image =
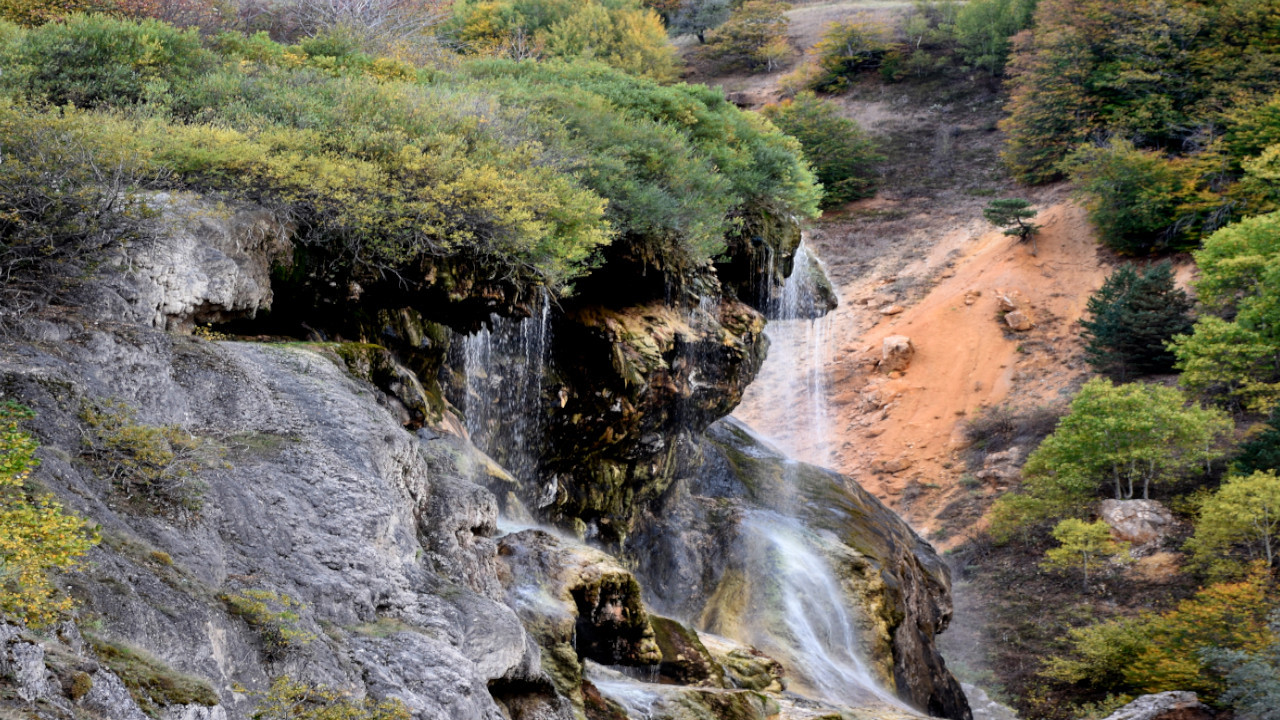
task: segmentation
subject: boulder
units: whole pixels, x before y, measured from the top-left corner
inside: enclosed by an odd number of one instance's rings
[[[879,312],[883,315],[888,316],[896,315],[901,313],[905,310],[901,305],[893,304],[881,308]]]
[[[983,462],[983,468],[975,473],[975,477],[994,486],[1011,481],[1018,475],[1023,457],[1023,450],[1016,446],[1003,451],[987,455]]]
[[[1142,696],[1108,716],[1105,720],[1213,720],[1215,714],[1209,707],[1199,702],[1196,693],[1187,691],[1173,691]]]
[[[1024,332],[1034,328],[1034,323],[1025,311],[1018,310],[1007,312],[1004,316],[1004,321],[1011,330],[1018,332]]]
[[[1113,535],[1120,540],[1127,541],[1136,546],[1148,546],[1157,544],[1176,527],[1177,522],[1169,509],[1157,501],[1149,500],[1123,500],[1107,499],[1101,504],[1100,511],[1101,518],[1111,527]]]
[[[909,337],[901,335],[892,335],[885,338],[882,345],[882,355],[878,365],[880,371],[886,373],[905,371],[909,365],[914,355],[915,349]]]

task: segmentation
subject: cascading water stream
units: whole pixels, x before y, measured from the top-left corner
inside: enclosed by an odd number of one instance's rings
[[[763,607],[753,608],[749,637],[741,638],[771,655],[786,660],[790,669],[816,698],[851,707],[884,704],[904,708],[903,704],[879,684],[859,652],[860,634],[847,605],[848,600],[829,564],[815,547],[821,540],[798,519],[770,511],[753,511],[744,518],[742,528],[749,555],[760,568],[769,570],[772,586]]]
[[[802,241],[794,255],[792,273],[782,285],[781,291],[771,292],[768,299],[770,322],[764,331],[770,342],[769,355],[737,415],[758,426],[783,429],[770,439],[792,457],[817,465],[827,466],[832,458],[830,415],[827,400],[829,392],[825,370],[829,356],[828,341],[831,322],[829,314],[814,319],[814,308],[822,303],[815,278],[826,274],[821,262]]]
[[[550,317],[550,297],[544,293],[537,314],[519,320],[492,315],[488,326],[466,337],[462,344],[466,378],[464,404],[467,430],[476,446],[498,462],[527,487],[532,488],[537,481],[537,443],[542,432],[541,393],[551,342]],[[556,488],[552,485],[540,487],[539,507],[554,501]]]
[[[859,650],[861,642],[856,621],[849,611],[849,598],[820,547],[823,540],[796,517],[796,463],[786,465],[782,496],[775,499],[774,510],[748,512],[741,527],[742,540],[753,565],[768,573],[769,590],[754,598],[746,637],[739,638],[783,659],[817,699],[850,706],[881,704],[907,708],[875,678]],[[781,428],[780,437],[768,438],[792,457],[821,467],[831,461],[830,425],[826,373],[830,314],[814,319],[815,309],[823,306],[816,278],[826,276],[820,259],[802,242],[795,253],[792,273],[769,301],[769,356],[748,397],[747,415],[759,416],[764,427]]]

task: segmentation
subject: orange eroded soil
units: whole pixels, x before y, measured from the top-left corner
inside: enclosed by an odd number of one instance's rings
[[[982,221],[973,208],[947,219],[920,217],[924,226],[950,225],[939,236],[903,238],[855,276],[836,265],[831,274],[840,280],[841,307],[830,320],[825,366],[830,408],[827,464],[851,476],[888,503],[922,531],[933,531],[958,518],[960,506],[976,504],[1005,488],[1000,485],[960,481],[965,474],[963,421],[985,407],[1007,403],[1022,408],[1061,402],[1082,380],[1085,373],[1077,324],[1089,295],[1099,287],[1111,269],[1100,257],[1082,208],[1051,196],[1052,203],[1039,216],[1038,254]],[[767,367],[736,414],[765,434],[782,439],[804,459],[821,459],[819,438],[795,437],[794,399],[779,396],[781,374],[796,368]],[[809,241],[824,257],[840,258],[850,250],[842,245],[856,224],[838,220],[812,232]],[[916,351],[906,372],[885,374],[877,366],[886,336],[907,335]],[[1035,323],[1031,329],[1017,333],[1003,320],[999,298],[1004,294]],[[964,538],[955,533],[935,539],[945,548]],[[880,311],[897,305],[902,311],[888,316]]]

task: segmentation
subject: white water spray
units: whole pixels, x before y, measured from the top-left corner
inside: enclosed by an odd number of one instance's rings
[[[464,338],[463,342],[466,382],[464,409],[467,429],[475,445],[502,465],[528,488],[537,481],[537,444],[542,430],[541,401],[542,386],[551,342],[549,298],[544,292],[538,313],[530,317],[517,320],[493,315],[488,326]],[[555,487],[539,489],[544,496],[549,493],[554,500]]]
[[[802,241],[794,255],[792,273],[768,301],[771,320],[764,331],[770,342],[769,354],[752,388],[748,390],[740,416],[752,417],[758,426],[776,429],[771,439],[790,456],[816,465],[827,466],[832,460],[832,434],[826,373],[829,357],[830,314],[812,320],[813,309],[820,301],[815,275],[825,273],[821,261]]]
[[[787,658],[789,667],[818,699],[852,707],[880,704],[906,709],[873,675],[859,650],[862,641],[853,617],[847,608],[848,597],[827,561],[815,548],[820,539],[797,519],[768,511],[755,511],[745,516],[742,529],[751,554],[761,567],[770,569],[768,581],[775,584],[773,593],[767,593],[769,607],[755,609],[749,641],[767,654]]]

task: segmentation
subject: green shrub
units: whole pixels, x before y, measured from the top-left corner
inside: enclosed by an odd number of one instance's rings
[[[841,116],[835,103],[816,97],[812,92],[805,92],[788,101],[765,107],[762,112],[781,130],[799,141],[824,190],[823,207],[833,207],[874,194],[876,183],[876,165],[885,159],[876,153],[876,144],[855,122]]]
[[[276,678],[269,691],[252,693],[256,700],[256,708],[251,717],[255,720],[410,720],[411,716],[404,704],[398,699],[394,698],[378,701],[368,697],[356,698],[345,692],[323,685],[299,682],[287,676]]]
[[[281,659],[307,645],[315,639],[314,635],[301,628],[299,611],[304,607],[302,603],[286,594],[260,589],[247,589],[219,596],[231,613],[242,618],[257,634],[262,643],[264,654],[271,660]]]
[[[28,32],[12,52],[13,70],[3,82],[10,87],[20,87],[24,93],[58,105],[71,104],[82,107],[132,104],[148,99],[159,99],[189,82],[213,61],[213,56],[204,49],[195,31],[183,31],[156,20],[129,22],[101,15],[75,15],[62,22],[48,24]]]
[[[197,704],[207,706],[215,706],[220,704],[219,696],[208,680],[180,672],[144,650],[119,642],[109,640],[87,632],[86,637],[97,658],[121,679],[134,701],[149,715],[155,716],[165,707],[172,705]]]
[[[109,401],[85,406],[81,413],[87,431],[84,436],[84,457],[93,469],[111,480],[114,488],[134,507],[144,512],[159,513],[198,513],[202,505],[203,486],[197,479],[200,472],[219,460],[224,451],[220,446],[197,437],[176,425],[154,426],[137,423],[134,411],[122,403]]]

